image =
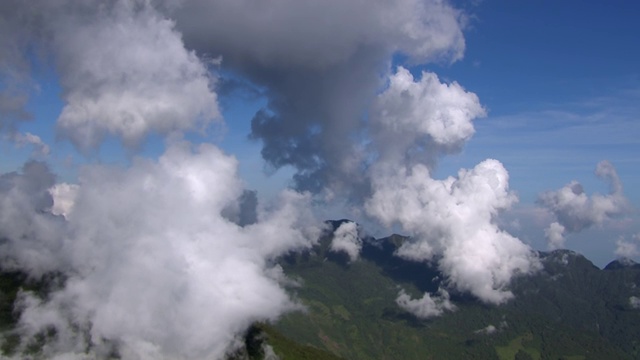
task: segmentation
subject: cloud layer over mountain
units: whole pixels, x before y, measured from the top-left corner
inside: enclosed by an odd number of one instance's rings
[[[291,250],[308,248],[319,235],[310,212],[309,198],[293,192],[285,192],[269,211],[260,209],[257,223],[241,227],[222,216],[223,209],[238,201],[242,194],[242,184],[236,176],[236,162],[211,145],[203,145],[193,151],[188,144],[175,144],[156,162],[138,158],[129,169],[95,166],[84,168],[72,211],[64,218],[47,213],[53,203],[48,191],[54,179],[43,163],[30,163],[21,174],[7,174],[3,178],[2,236],[6,239],[2,246],[3,266],[10,269],[21,269],[36,277],[47,272],[64,271],[64,285],[45,300],[27,292],[21,294],[22,314],[18,327],[26,342],[50,328],[57,329],[57,336],[44,348],[47,358],[59,353],[76,354],[79,359],[88,345],[95,354],[103,356],[115,346],[124,358],[221,358],[233,343],[234,338],[254,321],[274,318],[283,312],[297,307],[288,297],[276,279],[271,276],[272,259]]]
[[[346,205],[363,208],[366,216],[389,227],[398,225],[413,238],[398,250],[398,257],[436,263],[446,280],[441,291],[413,300],[402,291],[396,303],[421,317],[435,316],[453,308],[447,291],[468,292],[485,303],[500,304],[513,297],[508,286],[513,277],[535,271],[540,265],[531,248],[499,227],[496,218],[518,200],[509,189],[509,173],[498,160],[489,159],[444,180],[432,177],[440,157],[459,152],[475,132],[473,121],[487,114],[478,97],[455,82],[444,82],[431,72],[411,73],[409,66],[431,62],[450,63],[463,57],[466,14],[442,0],[365,0],[295,1],[113,0],[99,3],[64,0],[33,3],[11,0],[0,4],[0,124],[18,144],[27,143],[46,149],[40,138],[14,133],[29,116],[24,108],[34,83],[29,70],[35,64],[53,68],[62,90],[63,109],[55,121],[58,134],[84,153],[96,152],[110,138],[118,139],[132,154],[150,135],[163,137],[166,148],[158,159],[133,157],[130,166],[85,165],[76,184],[60,184],[46,162],[29,162],[19,171],[0,177],[0,255],[4,269],[22,270],[35,278],[54,272],[63,282],[45,300],[23,291],[19,332],[25,336],[23,346],[50,327],[58,332],[44,347],[45,357],[104,357],[115,349],[125,358],[142,359],[223,357],[252,322],[274,318],[298,306],[287,296],[272,260],[288,252],[309,248],[319,234],[311,204]],[[254,115],[249,136],[261,143],[263,160],[274,169],[292,166],[296,190],[284,190],[275,204],[258,204],[256,195],[237,176],[238,161],[211,144],[194,144],[185,140],[193,132],[206,136],[220,118],[218,83],[234,84],[233,78],[245,81],[266,99],[266,106]],[[621,211],[621,184],[611,164],[601,163],[597,173],[611,182],[612,194],[586,199],[577,184],[544,196],[542,203],[553,211],[564,230],[577,231]],[[345,223],[334,233],[333,251],[345,251],[355,262],[362,245],[355,223]],[[585,210],[571,213],[577,200]]]

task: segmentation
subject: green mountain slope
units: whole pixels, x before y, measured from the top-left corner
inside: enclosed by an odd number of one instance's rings
[[[288,314],[275,327],[291,340],[321,348],[348,359],[607,359],[640,359],[640,310],[633,308],[629,300],[632,295],[639,296],[640,270],[633,266],[618,267],[614,270],[600,270],[582,256],[567,250],[541,254],[544,269],[535,275],[515,279],[512,289],[517,298],[502,306],[487,306],[463,294],[451,294],[458,310],[433,319],[420,320],[396,306],[395,300],[401,287],[414,297],[420,297],[424,291],[435,291],[439,284],[438,271],[428,265],[405,261],[392,255],[403,239],[400,235],[366,243],[360,260],[349,264],[345,255],[329,252],[331,236],[329,232],[311,252],[287,257],[281,263],[287,275],[299,279],[302,285],[290,291],[308,307],[308,312]]]

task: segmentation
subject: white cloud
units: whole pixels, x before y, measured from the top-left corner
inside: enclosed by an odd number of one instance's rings
[[[50,149],[48,145],[42,141],[42,139],[38,136],[28,132],[24,133],[17,133],[13,136],[13,140],[19,148],[28,145],[32,146],[34,148],[33,155],[42,156],[46,156],[50,154]]]
[[[405,179],[406,183],[389,185],[391,189],[381,188],[376,195],[387,195],[391,198],[373,198],[376,203],[385,208],[380,216],[385,222],[398,221],[406,229],[416,234],[415,241],[403,245],[398,252],[400,256],[417,260],[432,260],[435,255],[442,256],[438,266],[459,290],[468,291],[487,302],[499,303],[513,296],[505,288],[514,274],[518,272],[526,273],[535,268],[535,261],[530,249],[517,239],[498,229],[492,221],[498,210],[506,208],[516,200],[508,190],[508,175],[500,163],[489,159],[469,171],[461,170],[458,179],[435,180],[430,178],[427,169],[415,167],[412,174]]]
[[[498,329],[493,325],[491,324],[486,327],[475,331],[474,331],[475,333],[484,334],[490,335],[496,333]]]
[[[629,299],[629,303],[632,308],[640,309],[640,298],[639,298],[635,296],[631,296]]]
[[[406,69],[400,68],[391,78],[389,88],[377,97],[372,118],[374,132],[372,146],[378,156],[370,167],[369,173],[373,195],[364,202],[366,212],[387,226],[398,224],[413,237],[398,249],[397,255],[416,261],[435,261],[451,285],[460,291],[469,292],[485,302],[499,304],[514,296],[507,288],[513,276],[522,273],[529,273],[540,267],[537,258],[528,246],[498,227],[496,219],[499,212],[510,207],[518,199],[509,190],[509,176],[500,161],[488,159],[469,170],[461,169],[457,178],[451,177],[441,180],[433,179],[430,172],[439,156],[460,150],[464,144],[474,133],[473,120],[486,114],[476,95],[466,91],[457,84],[442,84],[434,74],[424,73],[418,81]]]
[[[399,67],[389,80],[389,87],[377,97],[372,110],[373,135],[375,151],[379,154],[378,162],[427,162],[432,164],[438,156],[460,150],[464,144],[474,133],[473,119],[486,115],[475,93],[467,92],[457,83],[447,84],[441,83],[434,73],[423,72],[421,78],[416,80],[406,68]]]
[[[552,222],[549,226],[544,232],[548,242],[548,247],[552,250],[559,249],[564,247],[565,240],[564,235],[565,230],[564,226],[556,222]]]
[[[454,304],[450,302],[448,291],[440,288],[435,296],[428,293],[424,293],[423,297],[419,299],[412,299],[402,288],[395,300],[399,307],[419,318],[424,319],[440,316],[446,311],[454,311],[456,308]]]
[[[63,235],[66,231],[66,225],[62,217],[57,217],[48,212],[54,204],[49,189],[55,183],[55,177],[44,163],[31,161],[23,166],[21,172],[6,173],[0,176],[0,240],[0,265],[3,270],[22,270],[33,276],[37,277],[60,268],[62,261],[60,250],[63,245]]]
[[[6,26],[10,28],[10,36],[20,40],[9,40],[0,35],[0,45],[6,45],[0,52],[0,58],[9,53],[5,58],[13,69],[22,69],[19,83],[27,83],[29,73],[27,44],[48,63],[54,63],[61,87],[64,106],[57,122],[59,132],[82,150],[94,149],[100,145],[105,136],[114,135],[130,147],[135,147],[150,133],[168,134],[190,130],[204,130],[219,114],[216,94],[211,90],[212,78],[206,66],[193,52],[185,48],[181,35],[174,27],[174,22],[154,9],[150,1],[118,0],[99,5],[65,0],[27,4],[12,1],[7,5],[9,16]],[[16,104],[28,96],[28,91],[12,97],[0,87],[0,103],[5,103],[11,99]],[[6,112],[9,105],[0,104],[0,110]],[[14,114],[19,104],[12,107]]]
[[[53,205],[50,211],[55,215],[61,215],[67,218],[72,211],[75,200],[78,190],[78,184],[59,183],[52,186],[49,190],[53,200]]]
[[[259,209],[257,223],[241,227],[221,216],[223,209],[240,198],[244,189],[236,174],[236,161],[213,146],[203,145],[192,151],[188,143],[171,146],[157,161],[136,158],[129,169],[104,166],[89,166],[83,169],[73,208],[66,218],[48,216],[64,222],[54,248],[33,246],[48,243],[42,232],[31,233],[28,239],[19,238],[20,234],[7,232],[21,225],[5,222],[3,228],[11,239],[3,254],[17,257],[27,250],[40,257],[50,256],[58,261],[49,266],[49,271],[62,271],[67,278],[63,287],[42,300],[28,293],[21,295],[22,314],[19,327],[25,341],[48,327],[54,327],[59,335],[46,344],[44,357],[82,355],[90,341],[95,356],[114,344],[125,358],[182,358],[187,359],[220,358],[251,323],[260,320],[274,319],[282,313],[296,308],[281,286],[270,261],[283,253],[311,246],[319,234],[309,210],[309,196],[286,191],[271,207]],[[39,219],[37,207],[33,206],[20,214],[27,222]],[[39,186],[49,208],[52,204],[49,190],[53,179]],[[26,168],[21,181],[34,181],[38,174]],[[12,207],[2,207],[2,217],[9,217]],[[42,266],[48,263],[39,258],[33,262]],[[23,260],[21,268],[30,271]],[[4,175],[14,180],[16,175]]]
[[[362,248],[363,242],[359,236],[356,222],[344,222],[334,231],[334,235],[330,247],[331,251],[338,252],[345,252],[349,257],[352,262],[358,259]]]
[[[557,220],[549,226],[546,232],[550,248],[556,248],[563,245],[564,241],[563,233],[576,233],[595,225],[600,226],[606,221],[618,216],[626,214],[629,209],[629,203],[624,195],[621,182],[613,165],[607,161],[601,161],[596,168],[596,175],[608,183],[611,192],[607,195],[595,194],[588,196],[579,182],[573,181],[558,190],[545,192],[539,196],[538,203],[552,213]]]
[[[51,25],[53,34],[52,49],[56,57],[66,103],[58,120],[59,130],[82,149],[98,146],[105,135],[112,134],[121,137],[126,145],[134,146],[151,132],[166,134],[176,131],[195,130],[206,127],[213,119],[219,116],[215,94],[210,88],[210,76],[205,66],[192,51],[187,50],[182,43],[181,36],[174,28],[173,21],[165,18],[151,7],[148,2],[122,0],[96,9],[85,9],[55,18],[56,22]]]
[[[417,165],[409,170],[403,170],[394,175],[374,181],[374,195],[366,204],[366,211],[388,225],[398,223],[413,235],[412,241],[403,244],[398,251],[399,256],[418,261],[437,260],[440,269],[451,283],[460,291],[468,291],[483,301],[498,304],[514,296],[507,288],[513,276],[534,271],[539,267],[537,258],[529,247],[516,238],[498,228],[493,220],[498,212],[509,207],[517,199],[508,189],[508,173],[497,160],[486,160],[470,170],[460,170],[457,178],[450,177],[443,180],[434,180],[425,166]]]
[[[628,259],[640,256],[640,234],[635,234],[630,241],[628,241],[621,237],[616,242],[616,248],[614,252],[617,257],[622,258]]]

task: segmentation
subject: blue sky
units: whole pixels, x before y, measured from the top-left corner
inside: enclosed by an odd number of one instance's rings
[[[478,95],[489,111],[488,118],[476,121],[477,132],[459,161],[495,156],[506,164],[512,175],[512,186],[520,191],[524,199],[531,201],[538,191],[559,186],[574,178],[598,188],[591,174],[597,161],[607,159],[613,162],[626,185],[626,194],[637,202],[639,193],[632,185],[638,183],[639,145],[640,123],[637,118],[640,113],[640,49],[637,38],[640,28],[637,18],[640,13],[640,5],[631,1],[610,3],[592,1],[525,2],[487,1],[474,8],[475,15],[466,34],[467,48],[464,61],[435,69],[444,78],[457,81]]]
[[[461,155],[446,159],[440,173],[444,175],[461,166],[466,166],[487,157],[494,157],[503,162],[510,173],[511,186],[520,196],[521,207],[532,206],[540,192],[558,188],[572,180],[581,181],[587,193],[594,192],[607,193],[606,185],[594,175],[595,163],[607,159],[615,166],[624,185],[624,192],[635,208],[640,202],[640,137],[640,48],[637,36],[640,32],[640,4],[632,1],[601,2],[597,1],[530,1],[524,2],[486,1],[473,8],[474,16],[466,35],[467,46],[464,60],[453,65],[434,68],[442,77],[456,81],[477,94],[489,111],[487,118],[476,121],[476,133]],[[582,252],[601,266],[610,259],[613,239],[621,234],[611,229],[597,228],[569,237],[567,246]],[[633,209],[631,224],[620,233],[638,231],[638,211]],[[519,233],[540,247],[533,234]]]
[[[436,72],[442,81],[460,83],[464,88],[477,94],[489,115],[475,121],[476,133],[460,154],[443,158],[435,176],[441,178],[455,174],[460,167],[469,168],[488,157],[500,160],[510,173],[511,187],[520,197],[520,209],[532,209],[539,193],[559,188],[572,180],[581,181],[587,193],[607,193],[607,185],[594,175],[595,165],[602,160],[609,160],[616,168],[634,209],[640,202],[640,191],[636,186],[640,181],[640,47],[637,36],[640,32],[640,4],[633,1],[602,2],[598,1],[484,1],[472,6],[465,4],[469,17],[465,31],[466,49],[463,59],[452,64],[444,63],[410,67],[411,72],[417,77],[423,70]],[[19,130],[39,135],[53,149],[47,160],[54,167],[62,181],[74,182],[78,165],[89,162],[128,163],[133,153],[122,150],[116,139],[109,139],[97,152],[82,156],[67,141],[55,139],[55,122],[63,105],[59,97],[61,90],[54,72],[45,65],[34,62],[34,76],[37,86],[27,106],[35,120],[20,125]],[[264,174],[265,165],[260,156],[261,142],[248,140],[253,113],[266,103],[265,98],[233,95],[220,101],[225,121],[224,128],[215,127],[206,134],[187,135],[192,141],[215,141],[228,153],[238,157],[241,175],[251,188],[257,189],[264,198],[289,183],[293,171],[286,167],[268,176]],[[598,228],[570,236],[567,246],[582,251],[601,265],[612,257],[615,236],[630,236],[639,231],[637,211],[629,215],[632,220],[618,230]],[[32,152],[27,148],[17,149],[5,141],[1,159],[3,172],[17,169]],[[162,152],[162,140],[153,137],[144,143],[138,155],[156,157]],[[530,234],[528,225],[523,225],[519,235],[541,248],[542,229]],[[603,241],[578,241],[580,237],[591,239],[604,236],[612,237]]]

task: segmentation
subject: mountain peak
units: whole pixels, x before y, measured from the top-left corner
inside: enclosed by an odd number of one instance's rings
[[[604,270],[609,270],[630,269],[628,268],[636,269],[640,269],[640,264],[637,263],[631,259],[627,258],[622,258],[614,260],[607,265],[605,266]]]

